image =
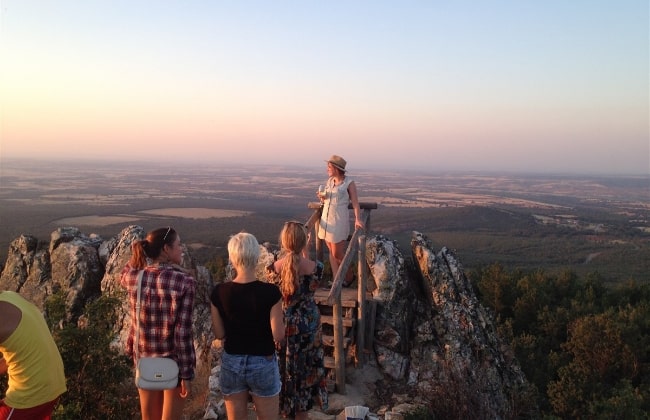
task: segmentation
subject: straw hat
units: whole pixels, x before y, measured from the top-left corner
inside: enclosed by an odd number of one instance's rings
[[[331,164],[335,167],[344,172],[346,171],[345,166],[346,168],[346,160],[341,157],[337,155],[332,155],[329,160],[325,161]]]

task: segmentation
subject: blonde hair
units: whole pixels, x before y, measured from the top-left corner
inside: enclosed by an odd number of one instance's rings
[[[298,222],[286,222],[280,234],[280,242],[282,249],[288,253],[280,271],[281,282],[280,283],[280,289],[286,302],[295,293],[299,285],[299,272],[300,254],[306,245],[307,241],[305,229],[302,223]]]
[[[239,267],[246,268],[253,268],[257,265],[260,254],[260,247],[258,242],[254,235],[244,232],[240,232],[229,239],[228,246],[229,260],[235,268]]]

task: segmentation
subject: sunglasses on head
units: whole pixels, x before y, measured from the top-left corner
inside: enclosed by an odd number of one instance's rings
[[[165,241],[167,237],[171,230],[171,226],[170,228],[169,226],[164,236],[163,237],[163,242]]]
[[[307,232],[307,227],[303,222],[297,221],[289,221],[284,223],[285,226],[296,225],[301,227],[303,231]]]

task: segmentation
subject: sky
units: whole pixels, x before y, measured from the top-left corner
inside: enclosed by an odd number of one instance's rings
[[[0,161],[10,158],[79,159],[246,164],[291,164],[325,169],[323,161],[335,153],[348,160],[348,169],[404,169],[572,173],[585,174],[650,174],[650,16],[648,0],[471,0],[226,1],[184,0],[0,0]]]

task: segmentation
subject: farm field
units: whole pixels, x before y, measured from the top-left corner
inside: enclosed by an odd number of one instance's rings
[[[426,233],[435,246],[453,248],[467,270],[497,262],[510,269],[572,270],[580,274],[597,272],[609,283],[631,280],[650,283],[650,180],[648,176],[615,177],[541,174],[452,173],[358,170],[349,174],[356,180],[361,201],[378,203],[378,209],[372,211],[370,234],[382,234],[398,242],[408,258],[411,231]],[[181,164],[169,171],[169,164],[160,165],[108,162],[4,161],[0,168],[0,264],[5,262],[9,243],[24,233],[48,242],[52,231],[64,226],[75,226],[85,233],[109,238],[130,224],[137,224],[148,230],[159,226],[174,225],[190,248],[194,258],[201,264],[224,252],[224,247],[230,235],[245,230],[255,234],[261,242],[275,242],[283,222],[290,219],[307,220],[312,211],[306,205],[314,201],[317,186],[325,181],[325,168],[254,166],[213,167]]]

